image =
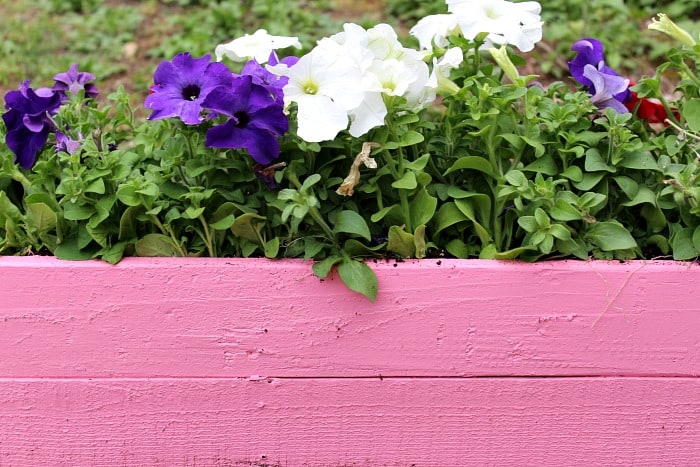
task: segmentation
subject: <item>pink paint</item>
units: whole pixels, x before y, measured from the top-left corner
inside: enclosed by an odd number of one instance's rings
[[[380,292],[375,304],[347,290],[336,276],[320,282],[307,262],[246,259],[126,259],[114,267],[98,262],[66,262],[44,257],[0,257],[0,465],[238,465],[246,461],[285,465],[448,465],[543,462],[562,465],[581,460],[596,464],[690,465],[700,452],[700,308],[697,304],[700,265],[688,263],[635,261],[626,263],[565,261],[530,264],[490,261],[429,260],[370,264],[379,276]]]

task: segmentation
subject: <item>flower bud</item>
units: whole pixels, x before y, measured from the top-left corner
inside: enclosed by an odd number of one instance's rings
[[[688,32],[678,26],[663,13],[658,13],[658,19],[654,18],[653,17],[652,22],[648,27],[648,29],[655,30],[665,33],[683,44],[691,47],[696,45],[696,42]]]
[[[515,84],[519,83],[520,79],[520,76],[515,66],[511,60],[508,56],[506,45],[502,45],[498,48],[493,47],[488,50],[496,62],[512,82]]]

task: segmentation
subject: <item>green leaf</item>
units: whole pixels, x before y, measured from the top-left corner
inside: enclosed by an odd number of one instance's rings
[[[533,216],[522,216],[517,219],[518,224],[527,232],[531,233],[537,231],[539,228],[536,218]]]
[[[398,205],[390,205],[392,206],[387,206],[382,209],[379,211],[371,215],[370,220],[375,223],[378,222],[388,215],[391,211],[395,210],[399,210],[400,212],[400,209]]]
[[[147,234],[136,242],[135,247],[137,256],[148,257],[170,257],[181,256],[178,247],[171,238],[165,235],[153,233],[154,234]]]
[[[458,170],[464,170],[466,169],[479,171],[493,178],[497,178],[497,177],[493,168],[488,160],[482,157],[476,156],[464,156],[455,161],[451,167],[447,169],[443,175],[448,175],[448,174]]]
[[[616,183],[629,199],[633,199],[637,193],[639,189],[639,185],[636,181],[629,177],[625,176],[617,176],[613,178]]]
[[[27,212],[25,217],[27,225],[39,235],[43,234],[56,227],[57,221],[57,215],[49,206],[44,203],[35,203],[27,205]]]
[[[505,174],[505,178],[508,183],[514,186],[519,187],[523,187],[527,185],[527,178],[521,171],[517,170],[511,170]]]
[[[623,167],[634,169],[643,170],[659,171],[660,170],[654,157],[648,152],[633,152],[625,155],[619,165]]]
[[[459,223],[468,220],[468,217],[464,215],[454,202],[447,202],[441,206],[436,215],[436,227],[435,234],[451,226]]]
[[[124,212],[121,217],[119,227],[119,234],[118,238],[120,241],[125,240],[129,240],[137,238],[136,227],[136,218],[138,214],[143,210],[139,207],[128,207]]]
[[[464,259],[468,258],[470,255],[470,250],[468,246],[460,239],[451,239],[445,246],[446,251],[457,258]]]
[[[598,222],[591,224],[585,236],[590,242],[603,251],[623,250],[637,247],[637,243],[627,229],[620,224],[614,221],[607,221],[603,222]]]
[[[529,246],[525,246],[523,247],[519,247],[515,248],[505,251],[501,252],[497,252],[493,255],[493,259],[502,260],[510,260],[514,259],[518,257],[523,253],[536,250],[536,248]]]
[[[583,178],[583,173],[578,166],[571,166],[564,170],[560,175],[574,182],[580,182]]]
[[[103,194],[105,193],[105,186],[104,182],[102,178],[98,178],[89,184],[84,190],[86,192],[92,193]]]
[[[629,201],[621,204],[621,206],[633,206],[645,203],[656,205],[656,193],[650,189],[646,187],[640,187],[634,197]]]
[[[389,228],[387,250],[403,257],[414,257],[415,253],[415,244],[413,235],[404,231],[401,227],[394,225]]]
[[[574,206],[573,206],[565,200],[561,198],[557,198],[554,205],[550,210],[549,213],[553,219],[560,221],[573,221],[582,219],[582,213]]]
[[[404,162],[404,167],[407,169],[412,170],[417,172],[421,172],[425,168],[428,163],[430,158],[430,154],[425,154],[414,161],[408,162]]]
[[[272,259],[277,257],[279,251],[280,245],[280,241],[279,237],[274,237],[274,238],[266,242],[264,250],[265,257]]]
[[[557,174],[559,170],[556,163],[550,155],[546,155],[541,157],[528,165],[521,170],[525,171],[536,172],[541,173],[547,175],[553,176]]]
[[[584,165],[587,172],[607,171],[612,173],[616,172],[616,169],[605,162],[597,149],[593,148],[586,151],[585,163]]]
[[[550,225],[550,219],[546,212],[541,208],[537,208],[535,211],[534,216],[536,220],[539,227],[544,229],[549,227]]]
[[[700,99],[694,98],[687,101],[684,106],[682,112],[682,116],[686,121],[690,130],[696,132],[700,132]]]
[[[107,262],[111,264],[116,264],[123,258],[125,249],[129,242],[119,242],[110,247],[101,249],[97,255]]]
[[[411,171],[407,171],[400,179],[393,182],[391,186],[398,189],[405,189],[410,190],[415,189],[418,185],[415,173]]]
[[[321,180],[321,175],[317,174],[313,174],[311,175],[305,179],[300,190],[301,192],[305,192],[309,190],[310,188]]]
[[[68,202],[63,205],[64,214],[63,214],[65,219],[75,221],[80,220],[84,220],[88,219],[96,212],[94,207],[89,205],[81,205],[76,203]]]
[[[414,233],[415,257],[419,259],[425,258],[427,253],[426,240],[426,226],[423,224],[417,227]]]
[[[376,300],[378,289],[378,281],[376,276],[372,269],[363,262],[345,257],[338,265],[338,272],[341,279],[348,288],[365,296],[373,302]]]
[[[671,240],[671,244],[673,253],[673,260],[689,260],[694,259],[700,256],[700,251],[696,248],[693,240],[694,234],[694,229],[687,227],[681,230],[674,235]]]
[[[182,213],[181,217],[185,219],[196,219],[204,213],[205,209],[205,207],[198,207],[190,206],[186,208],[186,210]]]
[[[421,188],[409,204],[409,209],[412,225],[416,225],[427,224],[434,216],[437,206],[438,200],[429,194],[425,188]]]
[[[561,224],[552,224],[549,229],[550,234],[559,240],[563,240],[565,241],[571,239],[571,232],[565,227]]]
[[[369,228],[363,217],[355,211],[345,210],[337,214],[335,218],[335,222],[333,230],[334,233],[347,233],[360,236],[361,237],[368,241],[371,240],[371,236]]]
[[[154,183],[150,182],[145,182],[141,187],[136,190],[135,189],[136,193],[141,194],[148,197],[154,198],[158,196],[159,190],[158,186]]]
[[[402,134],[401,138],[399,142],[399,147],[413,146],[420,143],[424,141],[423,135],[413,130],[409,130]]]
[[[386,242],[370,247],[353,238],[352,238],[345,241],[343,245],[343,249],[350,257],[382,257],[383,255],[382,250],[386,247]]]
[[[475,214],[473,199],[467,198],[465,199],[459,199],[455,200],[455,204],[466,217],[472,221],[475,230],[481,241],[484,245],[491,241],[491,236],[489,231],[480,223]]]
[[[131,185],[121,185],[117,190],[117,198],[124,204],[128,206],[137,206],[141,205],[141,196],[137,193],[137,189]]]
[[[215,222],[210,222],[209,225],[212,229],[217,230],[226,230],[232,227],[236,217],[232,214],[228,214]]]
[[[338,256],[330,256],[316,263],[312,266],[312,270],[316,276],[322,279],[325,279],[333,268],[333,266],[342,261],[342,257]]]
[[[261,231],[267,218],[256,214],[250,213],[245,213],[235,219],[235,220],[231,227],[232,233],[238,237],[254,241],[264,248],[261,238]]]
[[[53,253],[58,259],[73,260],[83,260],[92,259],[95,252],[81,248],[77,239],[73,238],[65,241],[57,246]]]
[[[574,187],[580,190],[585,191],[590,191],[602,180],[605,175],[603,172],[599,172],[593,173],[586,172],[580,181],[576,181],[572,180]]]
[[[418,122],[420,120],[420,116],[416,113],[406,113],[396,118],[394,122],[394,125],[405,125]]]

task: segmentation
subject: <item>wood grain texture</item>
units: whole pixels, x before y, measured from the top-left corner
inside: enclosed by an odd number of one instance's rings
[[[605,465],[697,465],[700,452],[700,310],[697,290],[700,266],[689,263],[632,261],[627,263],[562,261],[531,264],[491,261],[428,260],[371,264],[379,276],[380,292],[375,304],[347,290],[335,274],[322,282],[311,274],[310,264],[298,261],[127,258],[115,267],[98,262],[64,262],[49,258],[0,258],[0,466],[322,466]]]
[[[63,262],[48,258],[0,258],[0,349],[0,377],[155,377],[343,376],[644,375],[694,376],[700,374],[700,303],[696,285],[700,282],[700,265],[689,263],[635,261],[624,263],[563,261],[531,264],[491,261],[433,260],[371,264],[379,275],[380,291],[376,304],[348,291],[335,275],[324,282],[312,275],[309,262],[253,260],[158,259],[128,258],[114,267],[97,262]]]
[[[3,466],[44,465],[97,466],[236,466],[241,465],[324,466],[601,465],[696,466],[700,447],[700,381],[696,378],[609,378],[499,378],[280,379],[254,381],[233,379],[180,379],[20,380],[0,382],[0,462]]]

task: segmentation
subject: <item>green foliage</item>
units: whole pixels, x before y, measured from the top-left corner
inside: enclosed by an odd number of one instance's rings
[[[192,127],[175,120],[141,121],[136,118],[132,99],[122,87],[110,95],[105,105],[74,96],[53,119],[83,145],[73,154],[47,147],[32,170],[19,169],[6,146],[0,148],[0,254],[51,254],[68,259],[99,258],[115,263],[125,256],[293,257],[314,260],[313,270],[322,279],[335,270],[349,288],[375,300],[379,284],[364,259],[441,257],[539,260],[562,257],[616,259],[669,256],[682,261],[700,256],[700,164],[697,151],[700,138],[700,47],[672,47],[655,75],[641,79],[635,89],[639,96],[659,99],[669,112],[669,123],[652,125],[630,113],[601,112],[591,103],[589,94],[556,81],[545,87],[534,84],[531,76],[506,81],[490,55],[478,49],[481,43],[456,38],[452,45],[462,48],[465,61],[450,77],[458,92],[443,92],[439,107],[417,113],[403,98],[388,98],[389,113],[384,124],[358,139],[343,131],[334,141],[307,144],[291,131],[281,139],[281,162],[268,170],[278,188],[271,189],[256,176],[261,170],[243,150],[215,150],[204,146],[204,133],[214,122]],[[195,12],[190,19],[218,28],[241,21],[245,7],[272,16],[272,3],[221,3],[206,20]],[[187,34],[154,53],[171,53],[182,47],[211,47],[211,34],[204,39]],[[304,24],[304,13],[278,15],[280,34],[297,22],[315,28],[316,20]],[[680,76],[673,100],[661,92],[664,73]],[[359,179],[349,192],[341,186],[351,170],[358,170]],[[628,12],[624,2],[606,2],[611,11]],[[359,156],[377,165],[355,163]],[[110,40],[127,41],[115,31]]]

